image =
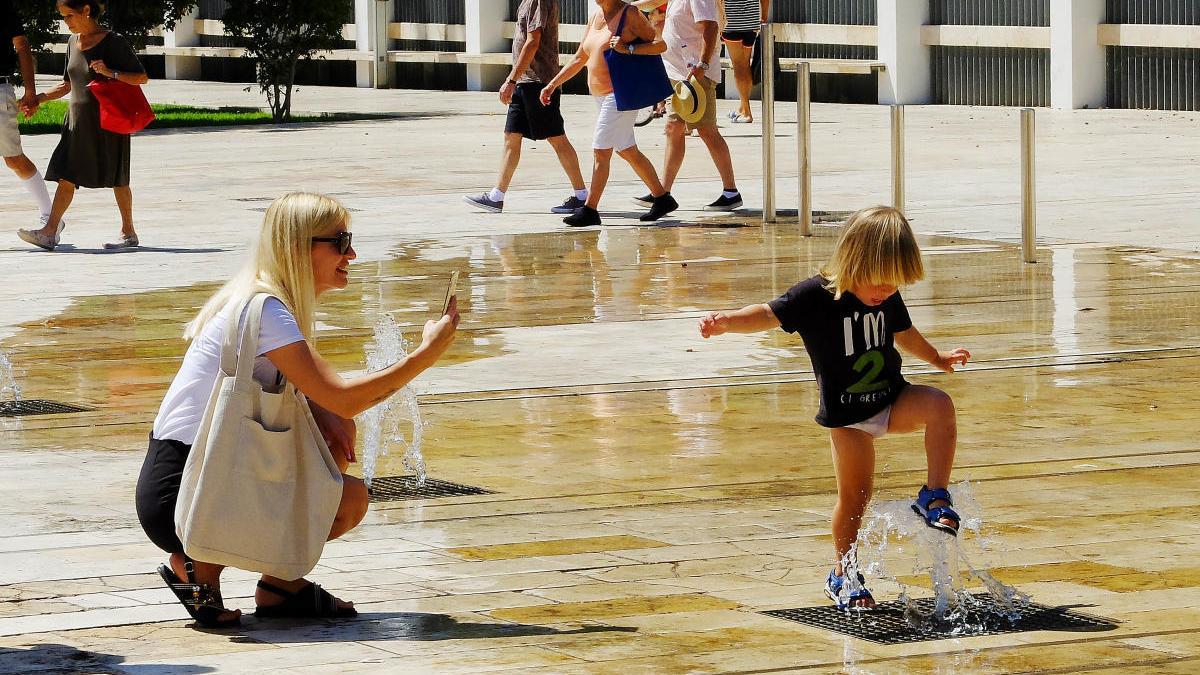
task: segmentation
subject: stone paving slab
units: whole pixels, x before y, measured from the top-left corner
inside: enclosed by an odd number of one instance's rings
[[[303,88],[298,109],[395,113],[394,119],[301,127],[153,132],[135,139],[134,183],[147,251],[113,257],[94,250],[113,227],[109,196],[84,190],[69,217],[72,248],[52,255],[0,244],[0,346],[11,355],[28,395],[92,405],[90,413],[0,422],[0,672],[687,672],[774,671],[887,673],[1021,670],[1186,672],[1200,660],[1200,612],[1194,408],[1187,397],[1200,361],[1200,262],[1187,209],[1197,192],[1196,114],[1089,111],[1042,113],[1042,264],[1024,267],[1012,242],[1016,219],[1015,115],[1009,110],[928,107],[910,110],[910,211],[922,237],[931,279],[904,291],[915,319],[937,343],[966,343],[978,358],[953,378],[910,366],[909,379],[946,388],[961,410],[958,478],[972,481],[992,545],[985,564],[1043,604],[1080,605],[1121,622],[1113,631],[1077,634],[1049,631],[888,647],[839,636],[758,614],[763,609],[820,605],[831,545],[826,525],[834,488],[825,433],[809,422],[815,403],[813,375],[796,340],[776,334],[701,342],[693,323],[706,310],[766,299],[817,267],[831,249],[833,229],[802,240],[789,225],[764,230],[753,224],[761,198],[759,126],[728,128],[750,207],[739,222],[698,212],[711,193],[707,162],[694,142],[677,191],[686,205],[678,220],[657,227],[635,227],[627,200],[642,191],[619,166],[606,201],[614,214],[604,230],[567,231],[543,207],[562,198],[557,168],[544,144],[530,146],[504,216],[471,213],[458,198],[491,182],[503,109],[485,94]],[[358,371],[375,316],[393,309],[409,334],[433,312],[450,269],[464,271],[462,335],[449,359],[421,382],[430,475],[497,490],[479,497],[376,504],[362,528],[330,546],[312,577],[358,604],[362,616],[350,622],[257,622],[231,632],[195,631],[152,571],[164,556],[141,536],[130,501],[150,421],[182,353],[178,330],[217,282],[235,269],[268,198],[299,186],[335,193],[356,211],[354,283],[322,313],[319,346],[341,371]],[[843,212],[886,197],[886,110],[876,107],[817,105],[817,208]],[[906,500],[925,476],[918,438],[881,440],[876,501]],[[154,100],[236,106],[257,101],[235,84],[164,82],[151,85]],[[925,592],[908,547],[882,557],[901,578],[874,586],[880,597]],[[223,588],[230,604],[251,610],[254,575],[230,569]],[[28,209],[15,182],[0,180],[0,212],[14,229]],[[567,97],[568,131],[581,145],[593,114],[590,100]],[[26,147],[43,164],[55,139],[33,136]],[[662,139],[651,130],[639,136],[652,158],[660,157]],[[795,195],[794,179],[782,176],[780,206]],[[795,154],[781,138],[781,176]],[[398,458],[388,457],[379,471],[399,472]],[[781,134],[795,133],[785,106]]]

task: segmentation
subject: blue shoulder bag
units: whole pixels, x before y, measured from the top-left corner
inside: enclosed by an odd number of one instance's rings
[[[604,55],[611,79],[618,110],[623,111],[637,110],[654,105],[673,95],[673,90],[660,55],[637,55],[625,53],[609,48]],[[628,9],[626,6],[614,35],[618,36],[622,34]]]

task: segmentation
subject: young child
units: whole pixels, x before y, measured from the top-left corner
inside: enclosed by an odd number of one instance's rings
[[[970,355],[964,348],[942,353],[933,347],[911,322],[898,288],[924,278],[920,251],[908,222],[900,212],[888,207],[870,207],[849,217],[828,266],[769,303],[751,305],[733,312],[715,312],[703,317],[698,328],[704,339],[729,332],[746,333],[781,327],[787,332],[800,334],[811,360],[820,391],[820,406],[816,423],[829,428],[838,495],[832,518],[832,531],[837,557],[824,591],[841,608],[870,609],[876,603],[857,572],[848,584],[846,569],[871,493],[875,460],[874,439],[889,433],[906,433],[924,428],[928,478],[912,507],[929,526],[955,536],[960,522],[947,491],[957,442],[955,408],[948,394],[929,386],[908,384],[901,375],[901,358],[894,345],[947,373],[968,362]]]

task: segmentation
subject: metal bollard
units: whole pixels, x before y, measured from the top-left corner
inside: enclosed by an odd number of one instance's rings
[[[807,61],[802,61],[797,64],[797,114],[798,126],[797,130],[798,146],[798,218],[801,236],[812,236],[812,210],[811,143],[811,64]]]
[[[763,66],[761,93],[762,115],[763,192],[763,223],[772,223],[776,221],[774,117],[775,92],[774,87],[774,44],[773,25],[768,21],[761,25],[762,62]]]
[[[1036,154],[1035,150],[1036,140],[1036,114],[1033,108],[1021,109],[1022,189],[1022,250],[1024,263],[1037,263],[1036,250]]]
[[[891,163],[892,185],[892,206],[903,213],[906,209],[905,200],[905,111],[903,105],[891,105]]]

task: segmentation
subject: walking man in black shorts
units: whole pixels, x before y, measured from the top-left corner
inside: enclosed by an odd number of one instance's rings
[[[50,213],[51,201],[45,182],[35,166],[23,152],[18,125],[18,112],[28,116],[33,115],[38,108],[33,55],[23,27],[15,9],[15,3],[8,0],[0,0],[0,154],[6,166],[14,172],[25,188],[36,200],[41,211],[41,224],[45,223]],[[23,86],[23,96],[18,102],[14,87],[18,83]],[[20,76],[13,75],[19,68]]]
[[[464,196],[464,201],[483,210],[497,213],[503,211],[505,195],[520,160],[522,139],[547,140],[556,154],[575,191],[562,204],[551,208],[552,213],[570,214],[585,204],[588,195],[576,151],[565,134],[563,119],[560,110],[560,94],[556,91],[549,105],[543,106],[539,100],[540,91],[559,71],[558,27],[559,23],[559,0],[522,0],[517,12],[516,29],[513,41],[513,68],[499,92],[501,102],[509,106],[505,130],[503,163],[495,189],[479,195]]]

